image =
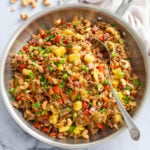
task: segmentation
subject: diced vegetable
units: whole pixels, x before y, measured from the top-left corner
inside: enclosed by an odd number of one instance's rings
[[[9,93],[13,93],[15,89],[14,88],[10,88],[9,91]]]
[[[82,88],[81,90],[80,88],[80,94],[82,99],[89,97],[88,96],[88,91],[86,89]]]
[[[69,112],[71,112],[71,109],[68,107],[66,107],[66,110]]]
[[[72,92],[72,90],[71,89],[67,89],[66,92],[69,96]]]
[[[75,134],[80,134],[82,130],[83,132],[84,128],[84,127],[80,125],[81,126],[76,126],[73,132]]]
[[[72,30],[68,29],[64,29],[63,32],[64,34],[69,35],[73,35],[74,34]]]
[[[34,79],[34,75],[35,76],[33,72],[30,72],[29,75],[31,79]]]
[[[126,90],[130,91],[132,89],[128,86],[127,85]]]
[[[81,108],[82,110],[82,102],[80,101],[76,101],[73,105],[73,109],[76,111],[80,110]]]
[[[34,103],[32,107],[35,108],[39,108],[40,106],[40,102],[35,102],[37,103]]]
[[[58,120],[58,115],[56,114],[52,115],[49,117],[49,122],[54,125],[57,124]]]
[[[85,65],[83,65],[81,66],[82,70],[88,71],[89,70],[87,66]]]
[[[98,83],[97,87],[98,91],[102,91],[103,89],[102,84]]]
[[[140,86],[140,83],[138,79],[134,79],[133,82],[134,85],[139,86]]]
[[[63,73],[63,78],[66,79],[67,79],[68,76],[66,72],[64,75]]]
[[[103,108],[99,111],[102,113],[107,109],[105,108]]]
[[[77,113],[75,111],[73,114],[73,118],[76,118],[77,117]]]
[[[68,43],[66,47],[69,48],[71,48],[72,45],[70,44],[72,43]]]
[[[123,77],[124,75],[124,74],[121,69],[122,68],[116,68],[118,69],[114,69],[113,71],[115,78],[119,79]]]
[[[84,56],[84,60],[86,63],[90,63],[95,61],[95,57],[91,54],[87,54]]]
[[[85,39],[84,36],[78,33],[74,36],[79,40],[84,40]]]
[[[109,84],[109,81],[105,79],[104,80],[103,84],[105,85]]]
[[[54,70],[53,67],[49,67],[49,71],[53,71]]]
[[[65,82],[61,81],[63,82],[59,82],[59,87],[64,88],[65,84]]]
[[[58,57],[59,57],[63,56],[66,52],[66,51],[65,47],[61,46],[57,48],[52,52]]]
[[[76,126],[74,125],[73,125],[69,128],[69,132],[72,133],[73,133]]]
[[[68,61],[70,62],[74,62],[75,61],[80,60],[80,54],[70,54],[68,57]]]

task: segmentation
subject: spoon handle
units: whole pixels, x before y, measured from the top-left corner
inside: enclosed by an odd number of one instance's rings
[[[139,140],[140,136],[140,131],[139,130],[134,123],[132,118],[131,117],[125,109],[118,98],[118,97],[115,91],[114,90],[113,86],[112,86],[111,82],[109,82],[110,84],[111,89],[115,99],[122,114],[126,124],[129,130],[129,132],[133,140],[137,140],[135,141]]]

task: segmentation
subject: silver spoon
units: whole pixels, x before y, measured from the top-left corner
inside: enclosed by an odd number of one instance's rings
[[[110,71],[111,57],[109,49],[105,46],[103,42],[102,43],[99,39],[95,38],[93,38],[91,39],[92,45],[95,47],[93,48],[98,47],[99,49],[100,50],[105,53],[104,57],[106,57],[103,59],[107,59],[108,69],[108,74],[107,72],[108,76],[109,84],[114,97],[119,108],[123,117],[127,127],[129,131],[130,135],[132,138],[132,139],[137,141],[137,139],[138,141],[140,137],[140,133],[139,129],[138,129],[133,121],[133,120],[123,106],[120,101],[112,85],[110,77]]]

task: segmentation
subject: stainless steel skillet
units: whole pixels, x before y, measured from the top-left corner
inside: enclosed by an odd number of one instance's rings
[[[83,148],[92,146],[98,144],[100,144],[113,138],[122,132],[126,128],[121,126],[118,131],[114,129],[105,129],[103,133],[95,135],[90,137],[89,141],[81,139],[76,140],[69,138],[65,140],[61,140],[53,139],[36,130],[33,126],[28,123],[23,119],[22,114],[18,110],[14,109],[11,103],[11,99],[9,93],[8,95],[9,81],[11,76],[10,61],[12,54],[20,49],[30,38],[32,34],[37,32],[38,28],[41,26],[45,28],[49,28],[53,26],[53,20],[60,18],[65,18],[69,20],[75,15],[82,16],[93,21],[100,17],[104,20],[112,24],[116,23],[119,31],[125,33],[124,39],[131,50],[132,56],[131,62],[134,70],[139,77],[141,81],[145,83],[142,89],[138,93],[137,98],[138,105],[135,111],[131,113],[133,117],[137,116],[137,115],[141,108],[145,100],[150,96],[149,92],[150,86],[150,76],[148,64],[148,57],[143,44],[138,36],[132,28],[128,24],[123,21],[119,15],[123,14],[123,10],[125,11],[128,6],[128,1],[124,1],[120,7],[117,12],[119,14],[114,14],[105,10],[85,5],[77,4],[68,4],[70,5],[64,4],[65,5],[49,8],[35,15],[28,20],[15,32],[13,36],[10,40],[6,47],[5,52],[0,69],[0,76],[1,94],[3,98],[5,104],[10,114],[19,126],[25,130],[28,133],[39,140],[54,146],[57,146],[63,148]]]

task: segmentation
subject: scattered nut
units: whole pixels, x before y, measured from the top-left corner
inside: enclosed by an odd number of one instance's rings
[[[16,0],[10,0],[11,3],[16,3],[18,1]]]
[[[61,24],[61,19],[58,19],[54,21],[54,24],[57,26]]]
[[[27,15],[29,14],[20,14],[20,18],[23,20],[27,20],[29,16]]]
[[[25,7],[28,5],[28,1],[26,0],[22,0],[21,3],[22,6]]]
[[[33,7],[31,8],[36,8],[36,1],[34,0],[28,0],[28,3]]]
[[[48,103],[48,101],[44,101],[42,104],[42,108],[45,110]]]
[[[52,4],[47,0],[43,0],[43,4],[46,6],[50,6]]]

